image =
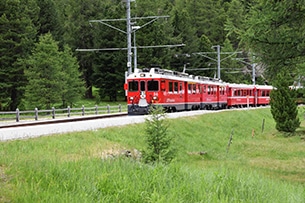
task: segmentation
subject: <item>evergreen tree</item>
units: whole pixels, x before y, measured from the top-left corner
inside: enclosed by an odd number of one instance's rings
[[[168,125],[166,122],[165,115],[164,111],[162,107],[158,107],[154,108],[151,108],[150,114],[150,118],[147,118],[145,122],[146,126],[146,137],[147,149],[143,151],[143,158],[146,163],[164,163],[166,164],[171,162],[175,155],[175,151],[172,145],[173,143],[173,138],[168,133]]]
[[[66,85],[62,94],[63,107],[65,108],[68,104],[72,107],[73,103],[77,101],[84,95],[85,91],[85,84],[83,80],[82,79],[81,74],[79,71],[79,66],[76,57],[74,57],[70,48],[66,45],[64,47],[64,51],[60,53],[61,55],[61,61],[62,71],[64,75],[62,79],[62,83]]]
[[[289,74],[287,74],[287,71],[282,71],[278,76],[275,85],[276,89],[274,89],[271,93],[270,99],[271,99],[270,103],[271,107],[271,112],[276,123],[276,128],[278,131],[290,133],[294,133],[296,129],[300,126],[300,122],[298,116],[298,112],[296,100],[296,90],[294,89],[290,89],[289,86]]]
[[[203,34],[209,37],[213,45],[223,44],[225,38],[224,23],[226,19],[225,11],[221,0],[206,0],[196,1],[190,0],[186,0],[186,6],[192,19],[192,24],[196,29],[196,33],[197,37],[201,37]]]
[[[242,30],[238,30],[240,35],[241,33],[242,41],[246,43],[254,54],[260,58],[262,62],[268,66],[266,70],[270,79],[275,78],[280,71],[290,66],[290,72],[295,72],[297,65],[300,61],[304,61],[305,53],[305,43],[304,32],[305,26],[304,22],[305,18],[305,7],[304,0],[286,1],[276,1],[260,0],[252,6],[245,21]]]
[[[36,29],[34,24],[37,20],[38,8],[34,0],[15,1],[9,0],[1,0],[0,3],[0,71],[0,110],[4,109],[15,110],[19,105],[23,96],[24,91],[23,88],[26,83],[26,79],[24,76],[24,67],[21,61],[30,54],[30,51],[35,41],[36,35]]]
[[[232,55],[235,51],[228,37],[224,42],[224,46],[222,47],[221,52],[225,52],[226,54],[221,55],[221,79],[224,81],[232,83],[237,83],[252,84],[252,67],[244,64],[235,60],[237,56],[237,54]]]
[[[25,62],[29,68],[25,71],[25,75],[28,79],[28,83],[25,89],[25,100],[31,108],[37,107],[50,109],[54,104],[60,102],[64,93],[64,88],[68,88],[64,80],[65,77],[62,66],[61,54],[59,52],[57,43],[53,40],[52,36],[49,32],[48,34],[41,36],[39,41],[36,46],[32,54]]]
[[[186,46],[173,49],[172,53],[173,52],[171,60],[171,67],[175,70],[182,71],[185,64],[187,68],[196,67],[196,65],[203,65],[199,62],[202,57],[198,57],[198,59],[191,53],[197,52],[206,51],[200,48],[200,39],[196,35],[196,29],[193,27],[190,15],[186,7],[186,3],[183,1],[179,1],[175,7],[174,6],[170,14],[171,16],[171,25],[173,28],[173,39],[176,39],[176,44],[182,43]]]
[[[127,71],[126,61],[126,51],[101,51],[95,53],[92,57],[94,58],[93,63],[93,70],[92,77],[93,85],[99,89],[99,97],[102,98],[108,97],[110,101],[117,101],[118,97],[123,98],[125,95],[123,89],[125,71]],[[93,24],[95,32],[94,31],[93,40],[94,46],[98,47],[109,48],[123,48],[127,46],[126,43],[127,36],[126,34],[100,23]],[[104,7],[112,7],[109,9],[104,14],[103,19],[119,19],[126,18],[126,9],[125,5],[121,1],[117,1],[117,4],[113,2],[104,2]],[[126,22],[122,23],[122,21],[115,22],[107,22],[115,27],[125,31],[126,29]]]
[[[242,2],[240,1],[242,0],[233,0],[229,3],[225,3],[224,6],[226,13],[226,20],[225,27],[229,25],[233,25],[237,27],[241,27],[242,26],[245,19],[246,14],[246,9]],[[234,49],[235,50],[241,48],[239,43],[240,43],[239,37],[237,33],[230,33],[230,34],[226,36],[231,42]],[[226,27],[225,30],[227,31]],[[248,1],[250,0],[246,0]]]
[[[233,26],[229,29],[240,35],[243,43],[255,54],[256,58],[259,58],[266,67],[268,78],[277,89],[272,92],[271,97],[271,110],[276,123],[276,127],[279,131],[290,132],[294,132],[299,125],[299,121],[297,117],[297,109],[294,96],[295,92],[289,90],[288,86],[299,76],[295,74],[299,63],[304,62],[305,52],[304,26],[305,12],[304,0],[288,1],[276,1],[261,0],[257,1],[252,1],[252,5],[240,30]],[[287,83],[287,78],[292,78],[291,83]],[[288,69],[290,74],[285,73]]]
[[[125,68],[122,58],[126,58],[124,52],[118,52],[108,53],[102,52],[104,53],[97,53],[100,55],[96,61],[95,59],[94,71],[93,78],[95,87],[99,88],[99,94],[100,98],[108,97],[110,101],[117,101],[117,96],[123,97],[124,93],[123,89]]]
[[[102,1],[96,0],[67,0],[64,8],[65,22],[65,30],[64,37],[65,41],[69,46],[73,50],[78,49],[86,49],[103,48],[98,44],[94,44],[94,37],[98,35],[94,32],[103,33],[104,30],[96,29],[95,24],[89,24],[89,20],[104,19],[103,13],[107,13],[107,9],[111,10],[111,7],[109,7],[109,0]],[[93,52],[77,52],[76,56],[78,60],[81,72],[86,85],[86,92],[85,96],[88,98],[92,98],[93,76],[93,66],[94,56]],[[112,35],[108,33],[110,36]]]
[[[137,25],[141,26],[144,25],[150,21],[151,22],[136,32],[136,41],[138,46],[156,46],[173,44],[177,44],[175,39],[173,36],[173,30],[171,25],[167,18],[160,18],[154,22],[147,19],[137,20]],[[163,47],[157,47],[153,48],[145,48],[137,50],[139,68],[146,68],[152,65],[159,65],[165,68],[169,69],[170,65],[170,61],[172,54],[171,50]],[[142,17],[153,16],[168,16],[172,7],[170,3],[160,0],[151,1],[153,0],[148,0],[146,1],[140,1],[133,3],[136,7],[131,14],[134,16]]]
[[[58,0],[38,0],[39,11],[39,15],[38,26],[39,27],[38,32],[38,36],[49,33],[50,32],[55,40],[59,42],[60,45],[64,44],[63,43],[63,23],[61,18],[62,14],[61,13],[60,6],[56,6],[55,2],[53,2]],[[60,4],[63,4],[61,0]]]

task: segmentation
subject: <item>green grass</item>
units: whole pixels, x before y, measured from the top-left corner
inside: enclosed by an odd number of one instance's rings
[[[131,158],[122,157],[105,159],[105,154],[113,154],[124,149],[136,149],[141,150],[145,148],[144,137],[145,124],[139,124],[122,127],[116,127],[98,130],[36,138],[27,140],[17,140],[0,143],[0,202],[170,202],[300,202],[304,202],[305,196],[305,141],[301,139],[304,135],[304,127],[300,128],[296,135],[288,138],[274,130],[275,124],[270,113],[269,109],[230,111],[176,119],[169,119],[169,133],[175,137],[174,144],[177,150],[177,157],[170,165],[147,165]],[[227,153],[228,141],[233,128],[233,140]],[[265,119],[264,133],[262,131],[262,124]],[[204,151],[206,155],[199,155]],[[251,136],[254,129],[255,135]]]

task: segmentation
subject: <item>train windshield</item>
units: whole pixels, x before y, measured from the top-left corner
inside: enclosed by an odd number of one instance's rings
[[[159,89],[159,85],[158,81],[150,80],[152,81],[148,81],[147,83],[147,87],[148,91],[158,91]]]
[[[139,89],[139,85],[138,81],[130,81],[128,84],[128,90],[132,92],[133,91],[138,91]]]
[[[141,81],[140,84],[140,89],[141,91],[145,91],[145,81]]]

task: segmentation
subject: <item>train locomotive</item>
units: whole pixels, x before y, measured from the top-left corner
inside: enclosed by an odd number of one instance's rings
[[[162,106],[167,112],[171,112],[193,110],[213,110],[230,108],[234,107],[255,106],[268,105],[270,100],[270,93],[273,86],[261,85],[231,84],[217,79],[206,77],[190,75],[186,73],[163,69],[159,67],[152,67],[149,69],[144,69],[128,75],[125,82],[124,88],[127,93],[127,97],[128,115],[141,115],[148,114],[150,106]]]

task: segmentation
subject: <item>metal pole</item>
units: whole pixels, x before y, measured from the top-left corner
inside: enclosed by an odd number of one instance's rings
[[[220,74],[220,45],[217,45],[217,58],[218,72],[218,79],[221,79]]]
[[[136,31],[134,31],[134,72],[137,72],[137,54],[136,39]]]
[[[127,60],[128,62],[127,63],[128,73],[131,74],[132,72],[132,67],[131,63],[132,59],[131,44],[131,24],[130,20],[131,22],[130,9],[130,0],[128,0],[126,1],[127,13],[127,48],[128,46]]]
[[[252,77],[253,85],[255,85],[255,74],[256,76],[255,69],[255,64],[252,64]]]

